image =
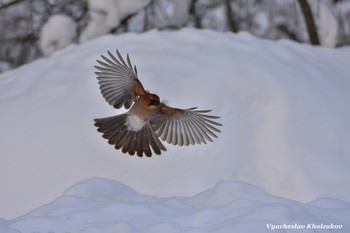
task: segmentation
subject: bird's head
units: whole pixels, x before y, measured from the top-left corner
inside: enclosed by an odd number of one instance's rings
[[[147,106],[151,108],[155,108],[159,106],[160,102],[160,101],[159,97],[156,94],[148,93],[145,95],[144,96],[142,102],[145,106]]]

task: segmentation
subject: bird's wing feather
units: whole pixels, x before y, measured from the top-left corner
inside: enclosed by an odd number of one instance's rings
[[[184,109],[173,108],[166,105],[162,103],[159,109],[160,109],[159,114],[155,118],[151,120],[151,124],[153,129],[158,136],[163,140],[174,145],[184,145],[188,146],[189,145],[205,143],[208,141],[212,141],[211,137],[217,138],[216,132],[221,132],[214,126],[219,126],[223,125],[213,120],[219,118],[219,117],[205,114],[212,110],[196,110],[196,108]]]
[[[94,66],[99,71],[95,72],[99,81],[100,89],[103,96],[108,103],[116,108],[121,108],[123,105],[127,110],[131,106],[137,96],[145,95],[145,91],[140,81],[138,80],[136,66],[133,68],[128,55],[127,56],[127,64],[123,59],[118,50],[116,50],[117,55],[118,59],[114,56],[108,51],[109,58],[102,55],[100,56],[104,61],[98,60],[99,66]]]

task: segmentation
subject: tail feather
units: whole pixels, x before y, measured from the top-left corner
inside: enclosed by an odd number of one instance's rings
[[[132,153],[130,153],[130,145],[132,142],[132,140],[134,132],[128,131],[126,135],[123,140],[123,143],[122,152],[125,153],[129,152],[130,155],[132,155]]]
[[[143,155],[142,154],[144,151],[147,157],[147,151],[146,151],[143,149],[144,147],[143,143],[144,131],[141,131],[140,134],[140,136],[136,138],[136,152],[139,157]]]
[[[108,143],[112,145],[117,149],[121,149],[123,153],[128,153],[131,155],[135,155],[135,152],[141,158],[144,154],[148,157],[152,157],[152,149],[155,154],[161,155],[161,151],[166,151],[166,149],[158,137],[153,131],[152,127],[149,123],[145,124],[139,131],[129,131],[125,123],[129,113],[104,118],[94,119],[96,128],[97,127],[97,132],[101,132],[103,137],[108,140]]]
[[[143,147],[139,147],[139,150],[141,150],[145,152],[146,156],[151,157],[152,153],[150,147],[148,131],[147,130],[143,131],[142,146]]]
[[[133,131],[132,139],[130,141],[129,153],[130,155],[134,155],[136,151],[136,149],[138,145],[138,137],[136,137],[136,133],[134,132]],[[140,135],[139,136],[140,138]]]

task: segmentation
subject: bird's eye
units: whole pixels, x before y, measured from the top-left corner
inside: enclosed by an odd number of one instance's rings
[[[160,103],[154,100],[150,100],[149,105],[150,106],[158,106],[159,104]]]

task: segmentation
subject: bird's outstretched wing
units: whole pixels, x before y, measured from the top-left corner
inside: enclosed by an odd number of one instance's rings
[[[132,104],[137,96],[141,96],[145,94],[145,91],[141,83],[138,79],[136,66],[133,68],[128,55],[127,56],[127,64],[123,59],[118,50],[116,50],[117,55],[118,59],[114,56],[108,51],[109,59],[101,54],[103,61],[97,60],[100,66],[94,66],[99,71],[95,72],[99,81],[100,89],[103,96],[107,102],[111,105],[116,108],[120,108],[123,106],[128,110]]]
[[[202,143],[206,144],[207,141],[212,141],[211,137],[218,138],[214,132],[221,132],[214,126],[220,126],[223,125],[214,121],[214,119],[220,118],[218,117],[205,114],[212,110],[196,110],[196,108],[185,109],[181,109],[173,108],[161,103],[159,114],[154,118],[151,122],[152,127],[155,132],[162,140],[172,144],[181,146],[184,145],[188,146],[189,144],[193,145]]]

